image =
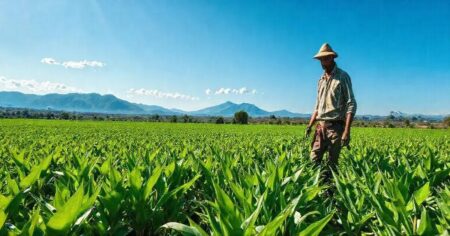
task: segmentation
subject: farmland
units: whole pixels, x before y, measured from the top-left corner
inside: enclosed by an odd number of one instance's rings
[[[352,129],[351,149],[341,152],[339,171],[333,175],[332,183],[324,183],[321,178],[321,169],[314,167],[309,159],[309,141],[302,138],[305,126],[184,124],[124,122],[0,120],[0,234],[47,235],[179,235],[311,235],[326,234],[431,235],[448,233],[450,225],[450,133],[448,129],[438,130],[359,128]],[[327,188],[335,192],[330,197]]]

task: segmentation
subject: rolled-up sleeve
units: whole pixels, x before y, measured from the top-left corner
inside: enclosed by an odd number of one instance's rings
[[[351,78],[349,77],[347,73],[345,77],[344,75],[344,88],[343,86],[344,92],[346,99],[345,106],[346,104],[346,113],[352,113],[353,115],[356,113],[357,107],[357,103],[355,99],[352,87]]]

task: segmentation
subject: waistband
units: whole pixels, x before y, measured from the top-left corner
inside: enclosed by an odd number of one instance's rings
[[[341,120],[319,120],[318,124],[319,123],[322,126],[340,125],[345,125],[345,121]]]

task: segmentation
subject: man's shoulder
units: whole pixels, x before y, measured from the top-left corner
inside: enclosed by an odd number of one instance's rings
[[[344,70],[338,67],[337,70],[337,75],[339,76],[337,76],[339,80],[348,80],[346,79],[350,80],[350,77],[348,73]]]

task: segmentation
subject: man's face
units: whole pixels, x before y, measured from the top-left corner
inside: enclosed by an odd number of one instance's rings
[[[330,55],[331,56],[327,56],[319,58],[320,61],[323,69],[325,70],[330,69],[330,68],[334,63],[333,64],[334,60],[334,57]]]

